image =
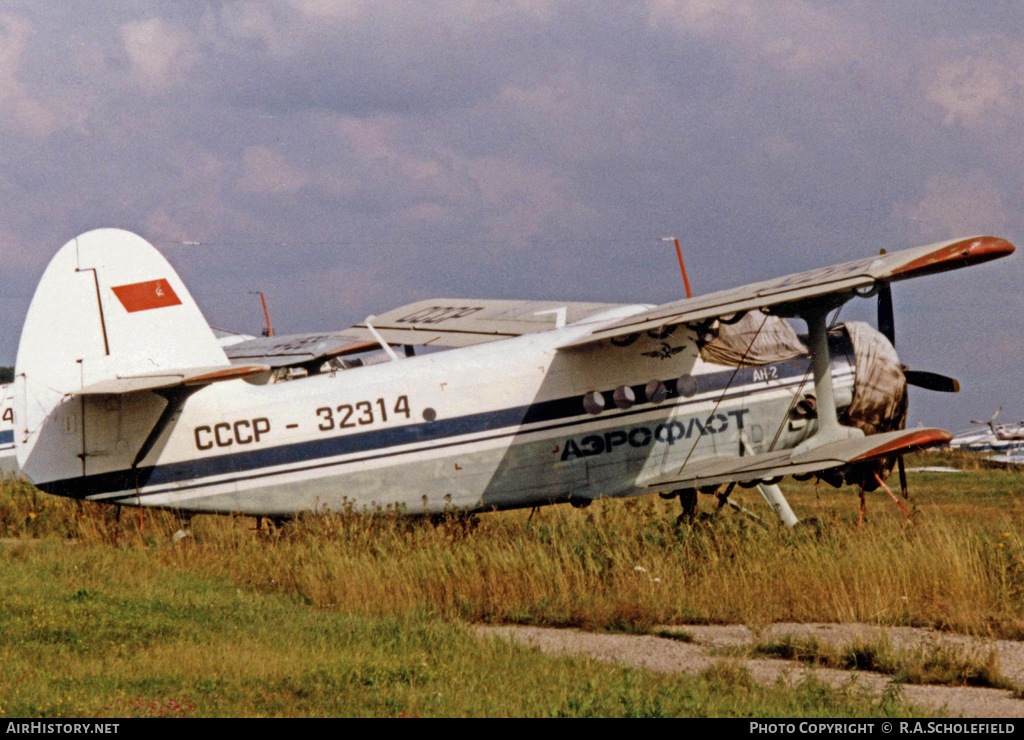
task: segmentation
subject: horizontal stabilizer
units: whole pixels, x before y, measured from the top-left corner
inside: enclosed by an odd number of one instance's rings
[[[216,382],[238,379],[268,371],[270,367],[266,365],[249,365],[212,366],[161,371],[114,378],[96,382],[72,393],[72,395],[103,395],[128,393],[146,390],[153,390],[183,386],[193,387],[207,385]]]
[[[750,456],[715,458],[687,465],[677,472],[664,474],[638,481],[641,487],[658,490],[694,488],[725,483],[768,480],[786,475],[798,475],[812,473],[852,464],[861,463],[946,444],[952,439],[952,434],[932,427],[883,433],[826,444],[796,455],[792,449]]]

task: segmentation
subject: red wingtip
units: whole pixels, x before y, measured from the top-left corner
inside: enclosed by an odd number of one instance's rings
[[[861,462],[948,444],[952,439],[952,435],[944,430],[931,428],[908,431],[897,439],[889,442],[860,455],[850,462]]]
[[[894,271],[891,279],[902,279],[921,276],[982,263],[1010,255],[1015,251],[1014,245],[1006,239],[992,236],[981,236],[955,242],[942,247],[927,255],[911,262]]]

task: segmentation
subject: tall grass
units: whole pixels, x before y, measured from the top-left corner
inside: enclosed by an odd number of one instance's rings
[[[918,483],[920,506],[911,524],[888,502],[874,495],[865,527],[856,527],[856,495],[808,486],[789,492],[794,507],[804,515],[818,514],[819,525],[790,530],[760,526],[729,512],[712,522],[676,525],[677,504],[654,497],[596,503],[582,512],[566,507],[482,515],[474,528],[456,519],[438,526],[384,512],[369,514],[345,513],[304,518],[272,532],[256,533],[253,519],[209,516],[194,519],[191,536],[172,545],[171,535],[179,526],[173,514],[125,509],[118,520],[112,507],[63,501],[38,493],[25,483],[9,483],[0,490],[0,536],[28,538],[51,535],[108,548],[143,548],[173,571],[226,579],[259,592],[288,592],[319,608],[376,617],[413,611],[447,619],[642,630],[660,623],[744,623],[755,627],[777,621],[846,621],[931,626],[989,636],[1024,637],[1024,554],[1019,493],[998,491],[1006,479],[996,472],[972,474],[969,486],[989,485],[986,501],[963,517],[962,480],[952,476]],[[97,578],[131,578],[122,559]]]
[[[528,520],[524,514],[485,518],[470,536],[454,540],[447,531],[388,518],[371,523],[357,516],[306,520],[271,548],[248,538],[217,542],[235,577],[256,587],[272,582],[300,593],[313,604],[377,614],[416,607],[459,619],[593,627],[642,628],[664,622],[737,622],[755,625],[778,621],[865,621],[886,624],[930,625],[977,633],[1022,634],[1024,623],[1024,565],[1019,534],[973,522],[927,519],[912,528],[892,517],[859,530],[850,522],[830,520],[821,532],[765,530],[733,517],[712,526],[678,527],[657,498],[640,501],[597,504],[584,513],[554,508]],[[207,547],[197,533],[196,550]]]

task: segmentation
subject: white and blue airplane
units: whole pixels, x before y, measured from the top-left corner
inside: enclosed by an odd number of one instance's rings
[[[23,327],[13,382],[13,438],[20,472],[45,492],[94,501],[168,508],[188,513],[215,512],[286,518],[307,511],[391,508],[410,514],[487,511],[660,492],[689,502],[722,486],[759,485],[786,525],[796,521],[778,489],[769,485],[785,474],[851,482],[873,490],[903,452],[947,443],[951,435],[939,429],[905,429],[907,380],[939,390],[953,390],[951,380],[902,368],[892,347],[890,283],[1008,256],[1015,248],[1002,238],[981,236],[908,249],[658,306],[437,299],[399,308],[337,334],[253,340],[224,349],[171,265],[139,235],[103,228],[74,238],[54,255],[36,290]],[[864,324],[828,325],[829,314],[852,298],[878,296],[884,335]],[[303,378],[269,383],[280,370],[303,367]],[[787,318],[801,318],[808,324],[805,340],[790,329]],[[357,359],[372,348],[387,361],[371,364]],[[447,349],[417,354],[411,346]]]

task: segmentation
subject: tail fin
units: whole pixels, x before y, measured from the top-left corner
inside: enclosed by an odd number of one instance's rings
[[[100,229],[76,237],[58,251],[43,274],[27,314],[18,349],[15,384],[15,441],[18,463],[25,475],[37,483],[80,476],[109,469],[115,456],[119,467],[126,467],[156,423],[168,401],[143,390],[179,385],[183,379],[229,370],[229,361],[185,286],[163,256],[139,236],[117,229]],[[118,415],[97,426],[104,413]]]

